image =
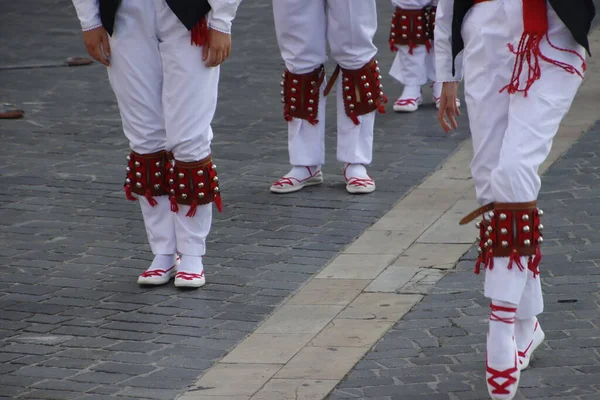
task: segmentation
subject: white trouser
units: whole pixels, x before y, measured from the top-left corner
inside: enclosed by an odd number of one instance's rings
[[[118,103],[123,124],[123,129],[133,151],[143,154],[164,150],[172,151],[176,160],[187,162],[201,160],[209,155],[213,133],[210,125],[216,108],[219,73],[219,68],[207,68],[202,60],[202,48],[190,45],[190,34],[173,13],[164,0],[122,0],[116,16],[114,35],[110,38],[111,54],[111,64],[108,69],[109,79]],[[174,254],[177,250],[183,254],[200,256],[205,254],[205,241],[210,229],[212,217],[212,204],[199,206],[194,218],[184,217],[190,206],[180,205],[178,214],[171,213],[167,196],[155,197],[159,204],[152,208],[140,195],[140,202],[150,246],[154,254]]]
[[[432,49],[428,52],[425,45],[420,45],[412,50],[412,54],[409,53],[409,46],[405,46],[397,45],[398,50],[390,70],[390,75],[401,83],[408,86],[421,86],[430,81],[436,82],[434,49],[432,44]],[[393,6],[411,10],[422,9],[428,6],[433,6],[437,5],[438,0],[392,0]]]
[[[541,183],[537,170],[547,157],[561,121],[569,109],[581,82],[580,77],[541,60],[541,79],[535,82],[526,97],[521,93],[510,95],[506,92],[498,93],[511,79],[515,58],[506,45],[512,43],[517,46],[523,30],[522,13],[522,0],[498,0],[475,5],[465,19],[462,30],[465,45],[463,62],[466,100],[473,143],[474,155],[471,166],[478,202],[483,205],[492,202],[522,203],[537,200]],[[486,297],[519,305],[517,318],[529,318],[542,312],[543,304],[540,277],[534,278],[530,271],[521,271],[516,267],[508,269],[508,258],[495,258],[493,270],[486,270],[485,291]],[[553,10],[549,8],[549,39],[558,47],[577,51],[581,56],[585,55],[582,47],[577,44],[568,30]],[[581,61],[575,54],[554,50],[544,41],[541,50],[546,57],[565,62],[581,70]]]
[[[377,28],[376,0],[273,0],[273,8],[278,44],[287,69],[294,74],[304,74],[312,71],[327,61],[326,46],[329,41],[332,58],[344,69],[359,69],[369,62],[377,52],[372,40]],[[337,125],[338,139],[337,156],[338,160],[345,163],[370,164],[372,159],[373,135],[375,112],[357,117],[361,124],[355,125],[345,112],[339,80],[337,92]],[[316,166],[325,164],[325,99],[323,93],[324,84],[321,90],[320,105],[318,115],[319,123],[313,126],[307,120],[295,119],[288,123],[288,142],[290,163],[295,166]]]

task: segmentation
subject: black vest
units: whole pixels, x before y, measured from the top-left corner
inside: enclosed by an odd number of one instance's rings
[[[570,31],[577,42],[585,48],[591,56],[588,39],[588,35],[590,31],[592,21],[595,15],[595,8],[593,0],[549,0],[549,2],[559,17]],[[455,71],[454,61],[456,57],[464,47],[464,42],[461,33],[463,21],[468,11],[474,4],[474,0],[454,0],[452,28],[453,75]]]
[[[207,0],[165,0],[173,12],[189,31],[210,11],[211,7]],[[114,29],[115,15],[122,0],[99,0],[100,15],[102,23],[107,32],[112,35]],[[135,0],[138,1],[146,1],[144,0]]]

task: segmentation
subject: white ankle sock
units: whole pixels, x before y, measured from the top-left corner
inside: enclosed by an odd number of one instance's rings
[[[434,82],[433,87],[433,96],[437,97],[435,98],[440,98],[442,91],[443,82]]]
[[[180,264],[177,268],[179,272],[185,272],[189,273],[198,274],[202,273],[203,269],[203,265],[202,256],[198,256],[182,255]]]
[[[507,302],[492,300],[494,306],[510,309],[514,309],[515,311],[510,311],[492,310],[489,322],[489,329],[487,343],[487,355],[490,365],[504,366],[509,367],[515,361],[514,336],[515,328],[514,321],[516,312],[516,305]],[[508,322],[497,320],[502,319]]]
[[[366,169],[364,165],[360,164],[346,164],[345,172],[345,176],[347,179],[352,178],[357,178],[368,179],[369,177]]]
[[[175,265],[176,256],[174,255],[155,255],[155,256],[151,264],[146,271],[161,270],[165,271]]]
[[[535,326],[537,319],[536,317],[526,319],[516,319],[515,324],[515,337],[519,351],[524,351],[530,344],[533,339]]]
[[[321,166],[294,166],[284,177],[293,177],[301,181],[308,178],[313,175],[320,170]]]
[[[405,85],[403,91],[402,96],[401,94],[400,99],[419,98],[421,95],[421,86]]]

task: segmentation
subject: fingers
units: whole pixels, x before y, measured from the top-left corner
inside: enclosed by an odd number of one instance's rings
[[[230,47],[228,46],[224,48],[210,48],[208,51],[208,60],[206,63],[206,67],[215,67],[221,64],[229,57],[230,51]],[[206,60],[203,56],[203,60],[206,61]]]
[[[106,66],[110,66],[108,62],[103,55],[102,52],[100,43],[97,44],[93,46],[88,46],[88,53],[97,61],[101,63]]]
[[[208,58],[209,54],[209,51],[210,47],[208,43],[206,43],[206,44],[202,46],[202,60],[206,62]]]
[[[109,40],[108,36],[106,32],[103,32],[102,37],[101,35],[101,40],[104,53],[107,57],[110,57],[111,53],[110,43]]]

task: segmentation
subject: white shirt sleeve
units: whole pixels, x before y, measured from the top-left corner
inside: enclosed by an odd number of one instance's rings
[[[74,6],[81,25],[83,31],[94,29],[98,27],[102,26],[100,16],[98,0],[72,0]]]
[[[231,27],[241,0],[208,0],[212,9],[209,13],[208,18],[208,24],[210,28],[225,33],[231,33]]]
[[[436,12],[434,39],[436,75],[438,82],[450,82],[462,80],[463,74],[462,69],[462,50],[455,59],[455,74],[452,76],[452,65],[453,61],[452,50],[452,32],[453,10],[453,0],[439,0]]]

